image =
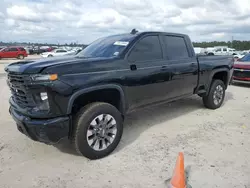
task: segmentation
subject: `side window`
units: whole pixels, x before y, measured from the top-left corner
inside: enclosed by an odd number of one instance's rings
[[[57,50],[56,53],[63,53],[67,51],[64,50]]]
[[[158,60],[163,58],[162,53],[162,51],[160,43],[158,36],[146,36],[146,37],[140,40],[133,48],[129,56],[129,59],[133,61],[143,61],[154,60]]]
[[[25,51],[25,49],[24,48],[20,48],[19,47],[20,51]]]
[[[11,52],[15,52],[19,50],[16,48],[10,48],[9,51]]]
[[[173,36],[164,36],[164,42],[166,47],[166,51],[168,59],[173,60],[179,59],[188,58],[189,56],[187,48],[185,41],[183,37]]]
[[[221,52],[222,51],[221,48],[218,48],[214,51],[217,52]]]
[[[226,52],[227,52],[227,48],[223,48],[223,51]]]

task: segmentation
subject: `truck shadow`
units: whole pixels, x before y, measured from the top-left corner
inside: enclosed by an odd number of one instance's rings
[[[236,87],[241,87],[250,88],[250,84],[238,83],[233,83],[232,85]]]
[[[65,139],[60,140],[57,144],[53,145],[55,148],[64,153],[71,154],[71,155],[80,156],[75,150],[72,143],[71,143],[69,139],[65,138]]]
[[[191,97],[189,98],[183,99],[169,103],[163,104],[158,106],[150,107],[143,109],[139,110],[128,115],[125,120],[124,126],[124,130],[122,140],[118,147],[117,151],[121,150],[127,146],[131,144],[145,131],[155,125],[165,122],[170,121],[170,120],[203,108],[202,101],[200,97]]]
[[[177,118],[183,115],[186,115],[197,110],[201,109],[205,109],[202,103],[202,99],[197,96],[191,96],[193,97],[183,99],[169,103],[162,104],[157,106],[149,107],[139,110],[128,115],[125,119],[124,126],[124,130],[122,139],[120,143],[114,152],[118,152],[124,148],[131,144],[145,131],[151,127],[155,125],[160,123],[169,121],[172,119]],[[68,139],[62,139],[58,144],[54,145],[57,149],[64,153],[67,153],[73,155],[79,156],[74,149],[72,145]],[[227,91],[225,98],[225,104],[229,100],[233,99],[233,94]]]
[[[122,139],[118,147],[114,152],[118,152],[134,142],[143,132],[157,124],[163,123],[179,117],[201,109],[208,110],[203,106],[202,99],[196,95],[191,97],[172,102],[153,107],[151,107],[139,110],[133,113],[128,115],[125,121],[124,126],[124,130]],[[233,100],[233,96],[231,92],[227,92],[225,98],[224,105],[228,100]]]

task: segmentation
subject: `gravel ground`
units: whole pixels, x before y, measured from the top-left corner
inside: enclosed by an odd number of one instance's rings
[[[185,156],[185,166],[189,168],[189,184],[194,188],[213,188],[217,187],[228,188],[250,188],[250,146],[250,110],[250,86],[230,86],[226,94],[225,104],[219,109],[214,111],[203,108],[200,98],[196,96],[156,107],[144,109],[130,115],[126,118],[123,138],[117,149],[109,156],[101,160],[91,161],[74,153],[67,141],[63,141],[56,146],[50,146],[32,141],[17,131],[14,122],[8,113],[8,99],[10,94],[5,81],[5,76],[0,76],[1,97],[0,104],[2,108],[0,112],[0,188],[41,188],[45,187],[60,188],[68,187],[81,188],[103,188],[116,187],[128,188],[167,187],[164,183],[172,174],[178,152],[183,151]]]

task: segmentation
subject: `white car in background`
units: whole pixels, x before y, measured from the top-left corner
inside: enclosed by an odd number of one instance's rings
[[[234,55],[234,58],[237,59],[241,59],[242,58],[249,53],[250,53],[250,51],[244,51],[240,52]]]
[[[53,57],[64,56],[72,52],[70,51],[69,51],[62,49],[56,49],[50,52],[45,52],[41,54],[39,54],[43,57]]]
[[[229,48],[226,46],[216,46],[214,47],[209,50],[207,50],[207,54],[210,55],[235,55],[236,53],[235,49],[233,48]]]

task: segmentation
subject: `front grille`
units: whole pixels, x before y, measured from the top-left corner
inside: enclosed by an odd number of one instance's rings
[[[27,88],[27,82],[29,78],[27,75],[23,75],[17,74],[9,73],[7,82],[10,88],[11,92],[14,102],[18,104],[21,107],[33,107],[34,105],[34,101],[32,96]]]
[[[250,71],[246,71],[234,70],[233,76],[241,78],[250,78]]]

